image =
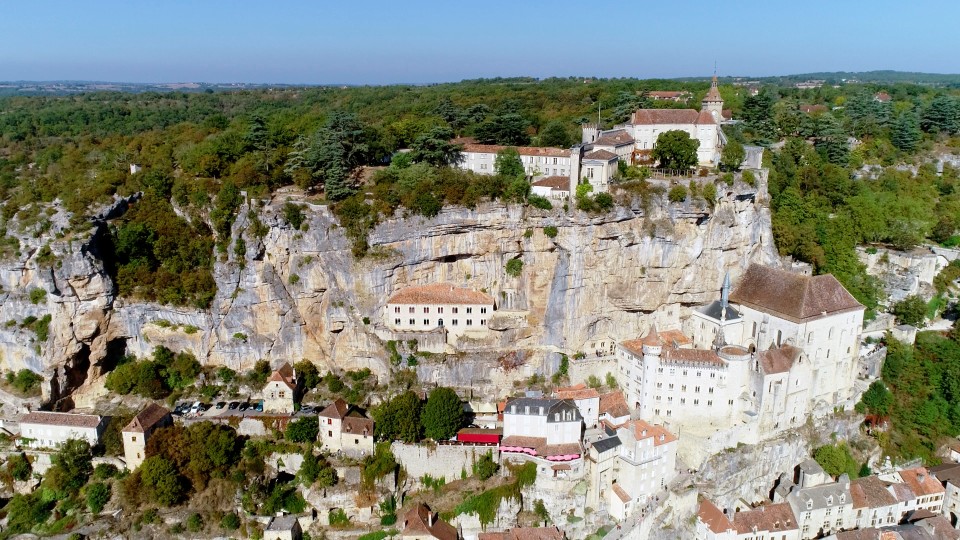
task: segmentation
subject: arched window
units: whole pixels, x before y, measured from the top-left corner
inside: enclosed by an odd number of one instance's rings
[[[782,332],[783,331],[779,330],[777,332],[777,337],[776,342],[778,347],[782,346],[781,345],[782,339]]]
[[[438,320],[438,325],[439,327],[443,327],[444,326],[443,319],[441,318],[439,319]]]

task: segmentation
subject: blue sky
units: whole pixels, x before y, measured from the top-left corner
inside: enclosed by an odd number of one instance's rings
[[[883,0],[733,1],[701,0],[590,2],[523,0],[504,2],[343,0],[338,2],[215,0],[171,1],[63,1],[21,0],[0,3],[0,80],[90,80],[136,82],[174,82],[357,83],[436,82],[495,76],[535,76],[663,77],[702,76],[711,73],[716,60],[720,75],[769,75],[824,71],[888,69],[945,73],[960,73],[959,41],[951,24],[960,17],[960,2],[953,0]]]

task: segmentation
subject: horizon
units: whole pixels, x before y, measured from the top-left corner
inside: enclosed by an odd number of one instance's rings
[[[404,3],[370,2],[359,16],[351,5],[318,5],[301,0],[272,6],[247,1],[190,3],[182,1],[133,6],[113,0],[90,6],[57,0],[40,5],[28,3],[8,5],[10,27],[0,38],[0,78],[7,82],[58,82],[136,84],[243,84],[309,86],[345,85],[365,86],[445,84],[478,79],[528,77],[539,79],[564,77],[662,79],[710,77],[715,68],[719,76],[753,78],[790,76],[786,74],[886,71],[960,74],[960,61],[952,55],[951,35],[929,31],[928,10],[935,10],[942,21],[960,16],[960,5],[941,6],[926,0],[907,6],[888,0],[878,0],[869,9],[817,0],[805,6],[804,15],[817,19],[810,25],[786,24],[796,12],[755,0],[724,10],[705,0],[693,0],[683,7],[650,5],[634,17],[626,16],[624,26],[594,30],[583,25],[584,7],[572,1],[513,4],[496,0],[483,6],[442,5],[420,0]]]

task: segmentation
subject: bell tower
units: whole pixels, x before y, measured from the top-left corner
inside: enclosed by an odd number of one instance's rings
[[[716,73],[714,73],[709,91],[703,99],[701,103],[701,110],[710,112],[714,119],[718,124],[723,121],[722,112],[724,103],[718,89],[718,81]]]

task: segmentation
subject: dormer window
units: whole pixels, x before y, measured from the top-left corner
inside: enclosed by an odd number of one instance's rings
[[[813,504],[812,500],[808,500],[806,504],[806,508],[809,510],[811,510],[813,506]]]
[[[844,504],[845,502],[845,494],[841,494],[839,497],[839,502],[840,504]]]
[[[827,497],[827,503],[828,505],[832,505],[833,503],[833,497],[832,495]]]

